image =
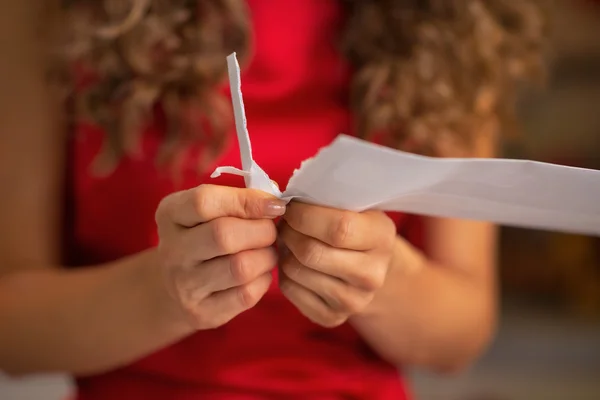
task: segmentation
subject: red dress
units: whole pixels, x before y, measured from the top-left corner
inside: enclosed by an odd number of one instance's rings
[[[397,369],[381,360],[348,324],[335,329],[324,329],[312,323],[283,297],[275,283],[258,305],[218,329],[199,332],[166,349],[161,350],[126,367],[101,375],[78,380],[78,398],[82,400],[111,399],[142,400],[242,399],[274,398],[287,399],[407,399],[405,386]],[[242,75],[242,84],[250,134],[256,161],[283,187],[300,161],[312,156],[339,133],[349,133],[350,119],[347,107],[349,71],[336,50],[336,40],[343,21],[339,6],[334,1],[312,0],[287,0],[283,1],[249,0],[254,29],[254,52],[249,66]],[[102,131],[90,125],[78,126],[70,157],[67,232],[67,254],[70,265],[81,266],[111,261],[157,245],[154,213],[160,199],[181,187],[175,187],[168,172],[157,169],[155,159],[164,131],[159,118],[143,135],[143,158],[125,159],[112,175],[101,178],[90,175],[90,166],[101,145]],[[193,187],[205,182],[236,186],[244,184],[238,177],[225,176],[213,181],[208,176],[212,169],[198,177],[195,159],[191,157],[184,165],[184,188]],[[231,145],[214,165],[241,165],[233,130]],[[410,219],[398,214],[396,218],[400,229],[405,229]]]

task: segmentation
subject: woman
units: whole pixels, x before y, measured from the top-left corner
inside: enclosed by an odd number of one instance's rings
[[[396,366],[415,366],[443,372],[457,371],[471,363],[491,339],[496,315],[495,229],[487,223],[409,217],[376,212],[354,213],[296,203],[287,206],[263,193],[242,188],[235,178],[208,179],[215,165],[239,164],[225,92],[225,56],[235,50],[246,60],[242,82],[256,161],[282,186],[302,160],[313,155],[339,133],[348,132],[409,151],[439,156],[493,157],[498,132],[507,130],[516,82],[538,74],[543,23],[532,1],[431,0],[327,1],[313,0],[93,1],[63,1],[57,15],[33,2],[2,2],[1,22],[0,103],[1,138],[0,261],[0,368],[14,375],[59,370],[78,376],[78,399],[308,398],[406,399],[410,394]],[[71,111],[64,130],[57,105]],[[57,36],[43,29],[59,17]],[[64,91],[50,91],[46,71]],[[288,251],[273,250],[277,237]],[[47,56],[46,49],[67,49]]]

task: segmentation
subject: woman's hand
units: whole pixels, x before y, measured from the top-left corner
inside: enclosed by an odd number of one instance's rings
[[[160,240],[159,249],[164,287],[175,301],[175,309],[193,329],[209,329],[221,326],[242,312],[254,306],[266,292],[271,282],[271,270],[276,265],[277,257],[272,245],[276,238],[276,228],[272,219],[285,213],[285,204],[269,195],[259,191],[208,185],[202,185],[197,188],[172,194],[164,199],[159,206],[156,215]]]
[[[356,213],[298,203],[289,204],[280,229],[281,239],[287,248],[280,262],[280,284],[282,292],[304,315],[314,322],[326,327],[334,327],[343,323],[352,315],[361,313],[370,303],[378,290],[384,283],[391,261],[396,235],[395,225],[383,212],[372,212]]]

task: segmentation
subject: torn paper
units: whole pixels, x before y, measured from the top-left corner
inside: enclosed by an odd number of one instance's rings
[[[245,181],[246,187],[250,188],[259,189],[272,194],[278,197],[282,197],[282,194],[266,173],[256,163],[253,159],[251,145],[249,135],[247,130],[245,112],[241,88],[240,69],[235,52],[227,57],[227,63],[231,94],[234,113],[236,131],[240,150],[242,165],[242,170],[232,167],[220,167],[216,169],[211,176],[211,178],[217,177],[222,173],[228,173],[243,176]]]
[[[600,236],[600,171],[589,170],[531,161],[496,159],[442,159],[419,156],[380,146],[342,134],[329,146],[324,148],[312,159],[305,161],[292,177],[284,193],[280,192],[261,168],[253,161],[249,137],[246,127],[237,61],[233,53],[228,59],[229,72],[237,132],[242,159],[242,170],[221,166],[214,174],[233,173],[244,176],[247,187],[263,190],[288,201],[293,199],[314,204],[355,211],[374,209],[412,213],[433,216],[487,221],[510,226],[544,229]]]

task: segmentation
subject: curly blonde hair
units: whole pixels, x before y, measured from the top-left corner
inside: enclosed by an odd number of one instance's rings
[[[542,54],[546,24],[537,0],[341,0],[348,18],[339,38],[340,50],[354,68],[350,101],[358,134],[365,139],[382,132],[387,145],[413,152],[436,155],[443,144],[449,142],[468,148],[481,133],[479,126],[488,119],[500,117],[505,132],[512,123],[516,89],[519,82],[542,76],[543,69]],[[230,123],[229,109],[215,89],[225,78],[226,68],[225,57],[234,50],[244,62],[252,44],[249,14],[245,0],[62,0],[63,54],[69,62],[92,76],[81,90],[67,92],[75,105],[75,118],[88,118],[106,129],[106,142],[98,164],[110,169],[122,156],[136,154],[141,129],[156,104],[162,104],[168,123],[167,135],[158,161],[171,162],[192,141],[205,141],[210,152],[203,157],[204,162],[220,152],[225,143],[224,132]],[[79,83],[66,79],[66,87],[73,88]]]

